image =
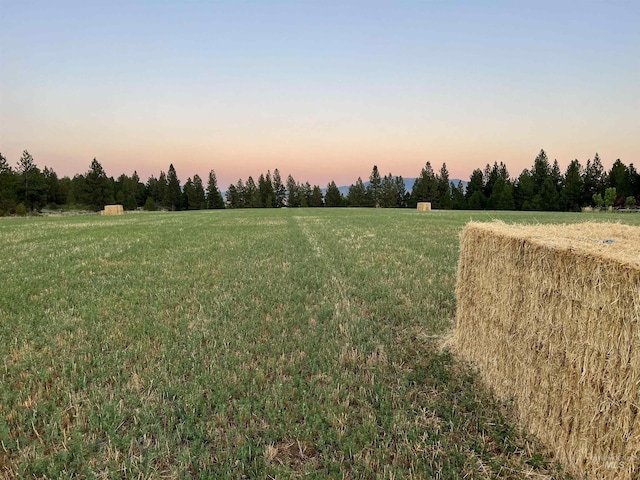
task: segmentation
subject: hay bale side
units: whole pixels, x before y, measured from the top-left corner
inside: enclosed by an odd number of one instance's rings
[[[104,211],[102,211],[102,214],[107,216],[114,215],[122,215],[124,214],[124,210],[122,205],[106,205]]]
[[[590,478],[631,479],[640,475],[640,297],[640,228],[611,224],[588,223],[564,226],[510,226],[500,223],[471,223],[463,230],[456,292],[458,303],[454,350],[479,366],[481,375],[502,399],[514,398],[521,421],[550,448],[573,474]]]
[[[431,209],[431,202],[418,202],[417,205],[417,210],[420,211],[430,211]]]

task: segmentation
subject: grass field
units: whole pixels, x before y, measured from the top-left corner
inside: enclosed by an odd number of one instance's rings
[[[640,224],[639,215],[453,212],[359,209],[285,209],[131,214],[120,217],[83,216],[55,218],[3,219],[0,225],[0,475],[9,478],[329,478],[524,478],[565,478],[539,445],[511,422],[508,405],[499,404],[480,384],[475,372],[438,347],[441,337],[453,326],[459,231],[469,219],[533,222],[572,222],[594,218]]]

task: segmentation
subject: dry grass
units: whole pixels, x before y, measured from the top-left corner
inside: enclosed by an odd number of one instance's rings
[[[564,226],[516,226],[496,223],[469,223],[462,235],[456,292],[458,301],[455,349],[479,366],[483,377],[501,398],[515,397],[517,410],[524,424],[556,453],[557,457],[576,475],[587,475],[591,478],[632,479],[640,474],[640,420],[638,416],[640,371],[640,228],[614,224],[587,223]]]
[[[106,205],[104,210],[102,212],[103,215],[108,216],[124,215],[124,210],[122,205]]]

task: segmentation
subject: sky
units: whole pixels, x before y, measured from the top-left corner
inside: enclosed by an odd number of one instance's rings
[[[111,177],[137,172],[143,181],[174,165],[181,181],[216,170],[219,187],[278,168],[283,178],[290,174],[298,181],[324,186],[332,180],[347,186],[360,177],[367,180],[374,164],[381,172],[415,178],[428,160],[436,171],[445,162],[451,178],[468,179],[473,169],[504,161],[513,177],[530,166],[541,148],[564,169],[576,157],[583,165],[598,152],[606,169],[618,159],[640,166],[640,3],[636,1],[380,1],[212,1],[62,1],[0,0],[0,151],[14,167],[25,148],[39,167],[49,166],[61,177],[87,172],[94,157]]]

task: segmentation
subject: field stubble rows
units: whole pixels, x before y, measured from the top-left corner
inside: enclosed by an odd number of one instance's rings
[[[288,209],[284,210],[154,213],[116,217],[78,217],[0,221],[1,262],[0,329],[0,471],[6,478],[73,476],[77,478],[427,478],[482,478],[565,477],[544,451],[510,420],[508,406],[501,405],[481,386],[474,372],[437,346],[451,326],[455,313],[454,289],[460,230],[466,221],[498,217],[507,220],[572,222],[586,218],[578,215],[513,214],[379,210]]]

